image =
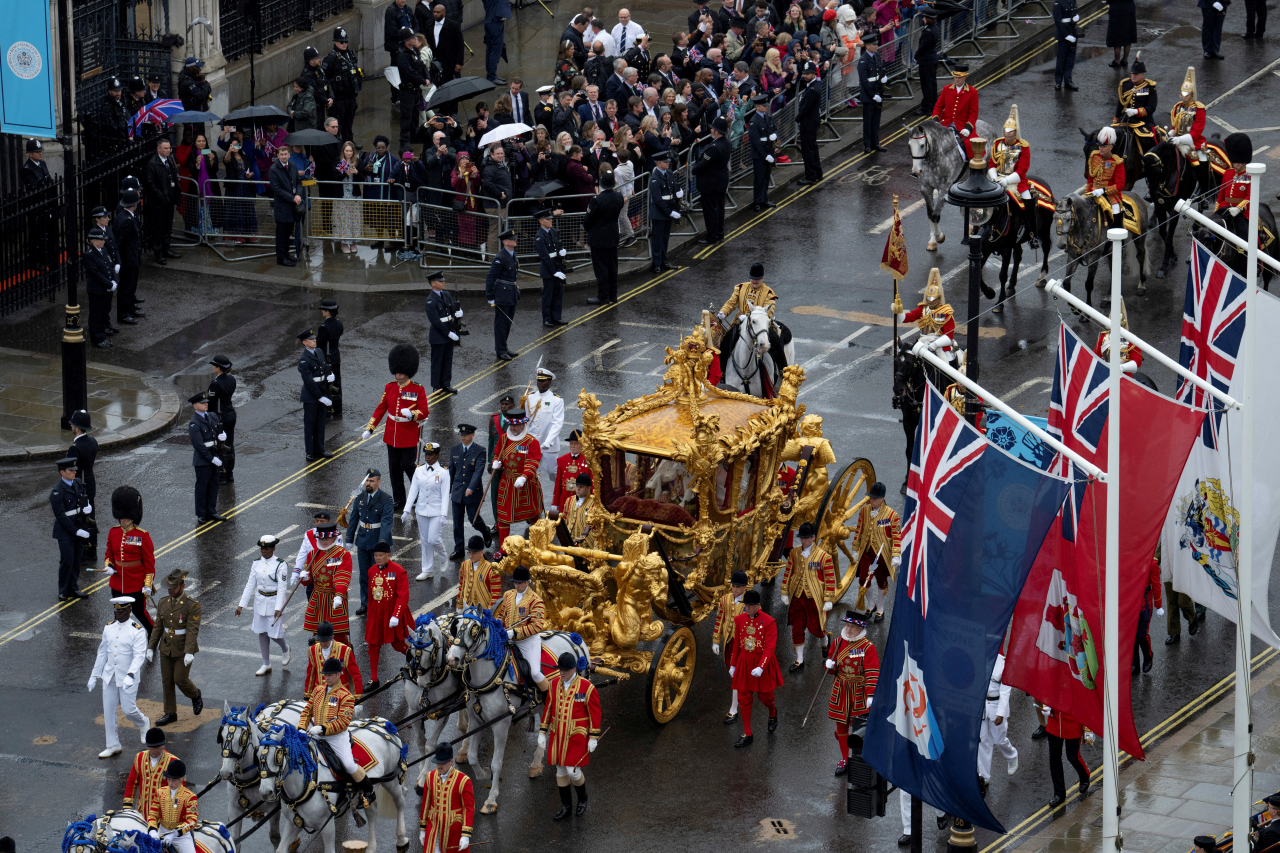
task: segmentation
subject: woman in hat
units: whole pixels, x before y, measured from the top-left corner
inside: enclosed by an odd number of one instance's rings
[[[451,175],[451,185],[456,194],[452,202],[458,225],[458,241],[460,246],[475,249],[484,238],[485,226],[484,222],[476,217],[482,211],[479,196],[481,185],[480,171],[474,163],[470,152],[466,150],[459,150],[456,160],[456,166]]]
[[[258,636],[262,664],[254,676],[262,676],[271,672],[270,645],[273,640],[285,654],[281,666],[288,666],[291,655],[289,644],[284,635],[283,608],[288,595],[292,570],[285,561],[274,555],[278,540],[276,536],[267,534],[257,542],[261,556],[251,566],[241,598],[234,615],[239,618],[244,607],[253,606],[252,629]]]
[[[234,483],[234,468],[235,464],[234,439],[236,416],[233,399],[237,384],[236,379],[231,375],[232,363],[226,355],[216,355],[210,362],[213,374],[208,390],[209,411],[219,416],[226,438],[223,442],[226,451],[222,458],[223,464],[220,474],[219,484]]]
[[[109,586],[114,596],[131,596],[133,600],[131,607],[133,613],[149,636],[154,624],[147,611],[145,598],[153,593],[155,569],[155,550],[150,534],[139,526],[143,511],[142,499],[138,490],[130,486],[120,486],[112,493],[112,513],[118,522],[108,533],[106,551],[104,557],[104,569],[109,575]]]
[[[835,775],[840,776],[846,771],[850,757],[861,754],[861,738],[850,734],[869,713],[879,676],[880,663],[876,648],[866,637],[867,614],[848,609],[843,616],[841,633],[832,644],[825,665],[827,669],[834,672],[835,678],[828,702],[828,716],[836,723],[835,734],[842,756],[837,765]]]

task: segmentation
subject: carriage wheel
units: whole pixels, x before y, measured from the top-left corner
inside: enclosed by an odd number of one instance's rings
[[[831,555],[838,578],[836,600],[840,600],[854,582],[856,577],[857,559],[843,540],[835,541],[826,538],[829,531],[850,519],[866,501],[870,485],[876,481],[874,466],[866,458],[857,458],[846,466],[829,486],[820,506],[817,518],[819,534],[824,536],[824,545]],[[845,555],[846,564],[842,572],[840,552]]]
[[[665,725],[677,715],[689,693],[697,657],[695,637],[689,627],[680,627],[665,637],[661,651],[655,655],[651,663],[648,680],[648,691],[649,701],[646,708],[649,718],[656,724]]]

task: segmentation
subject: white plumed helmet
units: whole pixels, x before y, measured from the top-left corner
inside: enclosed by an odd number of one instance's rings
[[[1098,143],[1102,145],[1113,144],[1116,142],[1116,133],[1113,127],[1107,126],[1101,129],[1097,136]]]

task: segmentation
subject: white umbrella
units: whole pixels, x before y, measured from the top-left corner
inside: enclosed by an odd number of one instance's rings
[[[532,131],[531,127],[522,123],[517,122],[515,123],[503,124],[485,133],[481,139],[479,145],[481,147]]]

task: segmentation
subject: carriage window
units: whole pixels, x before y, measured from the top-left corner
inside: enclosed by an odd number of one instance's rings
[[[757,484],[759,465],[759,451],[751,454],[745,462],[739,482],[738,495],[738,512],[741,513],[754,508],[758,491]]]
[[[722,461],[716,473],[715,496],[716,508],[722,511],[730,510],[729,501],[729,493],[732,477],[732,469],[729,463]]]

